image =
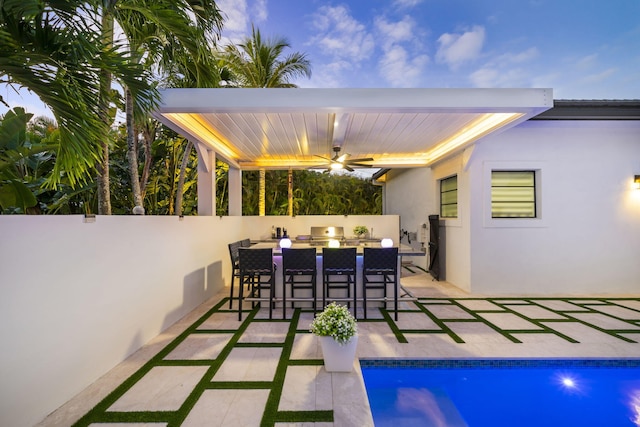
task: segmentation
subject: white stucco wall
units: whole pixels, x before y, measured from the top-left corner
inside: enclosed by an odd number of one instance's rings
[[[415,248],[428,247],[429,233],[428,229],[422,229],[422,224],[428,224],[428,215],[437,213],[437,207],[433,191],[433,181],[430,168],[395,169],[388,173],[388,182],[385,186],[385,202],[384,213],[398,215],[400,219],[400,228],[408,231],[417,233],[417,241],[412,241],[411,246]],[[428,268],[428,256],[408,257],[414,264],[426,269]],[[403,237],[402,244],[409,244],[407,237]]]
[[[434,189],[436,208],[435,212],[439,214],[440,185],[438,181],[456,174],[458,178],[458,217],[454,219],[441,219],[441,230],[444,234],[444,248],[443,255],[445,259],[445,274],[444,279],[462,289],[467,291],[471,291],[471,280],[470,259],[471,255],[470,244],[470,220],[471,216],[469,199],[470,193],[469,173],[464,169],[463,156],[459,155],[433,166],[433,181],[432,185]]]
[[[288,226],[293,234],[307,234],[311,225],[342,225],[348,227],[361,224],[373,227],[381,233],[398,235],[398,217],[344,216],[322,217],[198,217],[98,216],[94,222],[86,223],[83,216],[23,216],[1,215],[0,221],[0,340],[3,344],[0,359],[0,426],[25,427],[34,425],[175,322],[228,284],[231,270],[227,243],[244,238],[259,239],[270,233],[271,224]]]
[[[619,294],[640,292],[640,193],[632,188],[633,175],[640,173],[640,121],[530,121],[481,142],[474,151],[469,168],[471,188],[471,289],[474,293],[563,294]],[[541,218],[536,220],[491,220],[490,215],[490,172],[492,168],[532,168],[540,171]]]

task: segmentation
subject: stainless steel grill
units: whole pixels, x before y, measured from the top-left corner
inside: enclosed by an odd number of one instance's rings
[[[329,240],[335,240],[344,241],[344,227],[311,227],[310,235],[311,239],[310,244],[314,246],[323,246],[328,244]]]

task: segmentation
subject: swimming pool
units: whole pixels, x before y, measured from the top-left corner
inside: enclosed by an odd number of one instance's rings
[[[374,420],[375,426],[468,427],[487,426],[549,427],[554,426],[587,426],[626,427],[640,426],[640,359],[625,360],[597,359],[562,360],[482,360],[410,360],[360,361],[365,384]]]

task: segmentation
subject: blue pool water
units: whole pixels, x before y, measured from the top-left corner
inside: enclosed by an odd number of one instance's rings
[[[490,426],[527,427],[576,426],[629,427],[640,426],[640,360],[539,360],[389,361],[361,361],[362,371],[375,425],[400,427],[411,426],[432,427]]]

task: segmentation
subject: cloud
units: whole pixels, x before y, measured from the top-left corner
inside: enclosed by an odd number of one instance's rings
[[[321,6],[313,16],[312,26],[316,30],[316,34],[311,38],[311,44],[315,45],[327,56],[337,59],[348,59],[355,63],[360,62],[371,57],[375,47],[375,42],[371,33],[367,31],[367,27],[352,17],[347,7],[341,5],[336,7],[328,6]]]
[[[254,6],[255,10],[256,11],[252,14],[255,15],[255,22],[258,23],[266,21],[268,17],[268,15],[267,0],[256,0]]]
[[[474,86],[479,87],[526,87],[531,86],[531,82],[534,77],[532,72],[527,68],[523,68],[523,64],[529,63],[539,56],[539,51],[535,46],[519,52],[510,52],[493,57],[479,69],[472,73],[469,78]]]
[[[394,7],[405,8],[410,8],[414,7],[419,4],[424,0],[396,0],[392,3]]]
[[[408,87],[417,86],[430,58],[423,52],[422,45],[420,41],[422,32],[418,29],[414,20],[409,16],[405,16],[402,20],[394,22],[389,21],[383,17],[375,20],[376,38],[380,42],[383,53],[379,60],[379,71],[383,78],[394,87]]]
[[[415,25],[415,21],[408,16],[406,16],[400,21],[394,22],[390,22],[383,18],[379,18],[375,20],[375,27],[379,34],[378,40],[382,40],[383,46],[388,46],[391,44],[410,41],[414,38]]]
[[[254,0],[250,7],[246,0],[217,0],[216,3],[225,18],[222,35],[222,44],[238,43],[250,33],[250,26],[252,22],[257,25],[262,22],[266,21],[268,15],[267,0]]]
[[[439,47],[436,56],[437,62],[446,64],[451,70],[456,70],[464,63],[473,61],[478,58],[484,45],[485,35],[485,29],[481,26],[474,26],[472,29],[463,33],[446,33],[440,36],[438,40]]]
[[[597,64],[598,54],[592,54],[581,58],[575,63],[578,68],[580,68],[584,69],[589,68]]]
[[[394,87],[413,87],[417,86],[429,61],[428,55],[410,56],[406,49],[399,45],[395,45],[385,51],[379,62],[380,71],[384,78]]]
[[[585,76],[582,80],[585,83],[593,84],[597,83],[601,83],[605,81],[615,74],[619,70],[616,68],[610,68],[598,73]]]

